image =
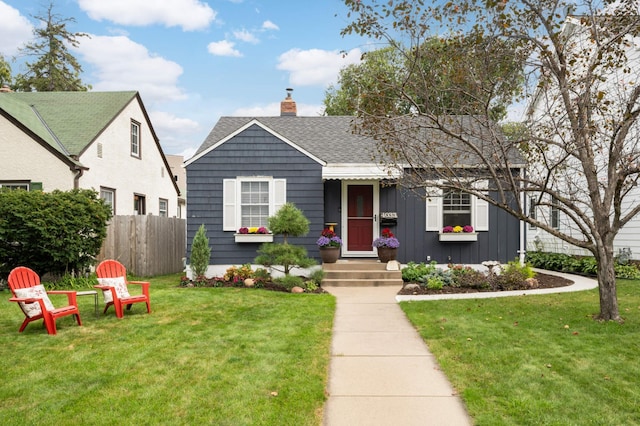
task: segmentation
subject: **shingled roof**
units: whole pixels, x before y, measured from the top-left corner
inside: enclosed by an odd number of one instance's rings
[[[328,163],[374,163],[373,156],[375,148],[375,140],[354,134],[351,130],[351,124],[355,118],[348,116],[320,116],[312,117],[290,116],[272,116],[270,117],[221,117],[196,153],[196,157],[203,153],[242,127],[254,120],[259,122],[297,146]]]
[[[320,116],[312,117],[290,116],[273,116],[269,117],[221,117],[189,163],[198,158],[254,120],[309,153],[328,164],[378,164],[382,153],[376,151],[376,141],[372,138],[354,134],[351,128],[356,118],[351,116]],[[432,140],[434,149],[469,151],[466,147],[454,138],[447,135],[430,121],[423,118],[413,119],[409,117],[403,122],[398,122],[398,126],[419,128],[420,140]],[[465,133],[479,145],[486,145],[485,149],[491,149],[491,143],[483,144],[474,135],[483,135],[491,139],[488,128],[477,117],[467,116],[447,116],[440,123],[448,122],[447,126],[454,130],[465,129]],[[521,155],[513,149],[509,149],[509,162],[515,165],[523,163]],[[461,164],[472,165],[478,164],[478,157],[467,155],[460,155]],[[406,136],[407,132],[399,131],[398,137]],[[500,132],[496,126],[492,126],[494,131]]]
[[[0,94],[0,110],[3,114],[8,115],[57,151],[67,156],[72,156],[77,158],[130,102],[138,96],[138,91],[124,91],[122,92],[12,92]]]

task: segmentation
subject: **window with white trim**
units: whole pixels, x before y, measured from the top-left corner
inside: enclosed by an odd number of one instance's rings
[[[163,198],[159,199],[159,216],[163,217],[167,217],[168,215],[168,200],[166,199],[161,199]]]
[[[275,213],[286,201],[286,180],[269,177],[239,177],[235,179],[223,179],[223,231],[236,231],[242,227],[267,227],[267,219]]]
[[[459,226],[471,225],[472,209],[471,195],[470,194],[458,191],[446,191],[442,197],[443,209],[443,227],[448,226]]]
[[[103,187],[101,187],[100,190],[100,198],[105,201],[103,202],[107,205],[110,206],[112,214],[115,215],[115,189]]]
[[[141,156],[140,137],[140,124],[137,122],[132,120],[131,123],[131,135],[130,133],[131,143],[130,145],[131,149],[131,156],[138,158],[142,157]]]
[[[30,190],[30,186],[28,182],[0,182],[0,188],[4,188],[14,190],[19,189],[26,190],[26,191]]]
[[[428,188],[426,192],[430,195],[426,200],[426,206],[425,210],[426,216],[426,231],[436,231],[441,232],[443,227],[448,226],[460,226],[471,225],[475,231],[489,231],[489,204],[488,202],[470,194],[458,191],[444,191],[434,188]],[[479,188],[486,187],[486,181],[477,183]]]

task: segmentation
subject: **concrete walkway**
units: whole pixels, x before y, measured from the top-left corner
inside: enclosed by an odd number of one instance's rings
[[[395,297],[401,287],[389,286],[385,287],[329,287],[324,289],[337,297],[337,306],[334,321],[328,389],[329,398],[325,405],[324,424],[330,426],[418,425],[423,426],[434,425],[443,426],[472,425],[464,406],[445,376],[439,369],[434,357],[398,305]]]
[[[328,287],[324,289],[337,297],[337,306],[334,320],[328,388],[328,399],[324,410],[324,425],[329,426],[421,425],[453,426],[473,424],[463,404],[443,373],[439,369],[435,359],[422,339],[407,319],[397,302],[403,300],[433,300],[439,298],[452,298],[516,296],[586,290],[597,287],[597,281],[583,277],[546,271],[539,271],[560,275],[574,281],[574,285],[555,289],[491,293],[477,293],[473,295],[423,296],[397,296],[400,286],[376,287]]]

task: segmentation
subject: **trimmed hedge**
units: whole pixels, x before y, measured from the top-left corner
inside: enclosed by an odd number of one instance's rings
[[[526,262],[533,267],[547,270],[579,274],[591,276],[597,275],[597,265],[595,257],[570,255],[562,253],[531,251],[526,254]],[[640,279],[640,271],[635,263],[626,263],[624,264],[617,262],[615,266],[616,277],[623,279]]]

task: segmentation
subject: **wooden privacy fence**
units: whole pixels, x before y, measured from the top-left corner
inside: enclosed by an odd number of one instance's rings
[[[107,235],[97,259],[98,262],[107,259],[115,259],[125,265],[128,273],[138,276],[151,276],[181,272],[184,268],[183,259],[186,253],[186,223],[185,219],[163,217],[147,215],[133,215],[129,216],[113,216],[107,228]]]

